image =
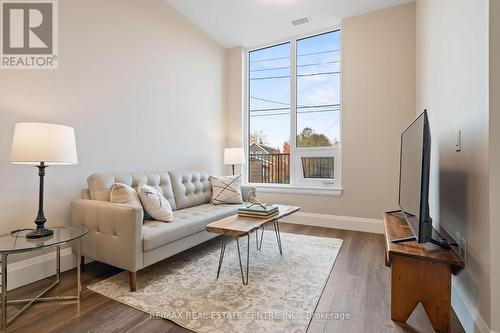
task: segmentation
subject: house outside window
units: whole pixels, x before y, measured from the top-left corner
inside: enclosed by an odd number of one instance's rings
[[[294,38],[286,42],[252,50],[248,54],[247,81],[247,150],[248,154],[247,179],[248,183],[295,187],[341,189],[341,42],[340,29],[302,38]]]

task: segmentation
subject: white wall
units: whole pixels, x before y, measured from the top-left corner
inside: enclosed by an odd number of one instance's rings
[[[442,225],[453,237],[458,233],[467,240],[468,252],[465,271],[453,280],[453,304],[461,297],[472,317],[479,315],[475,323],[460,308],[454,307],[464,327],[471,333],[474,329],[474,324],[481,329],[490,324],[490,273],[489,178],[488,64],[488,0],[417,0],[417,112],[426,107],[429,112],[432,136],[431,187],[430,197],[431,213],[436,225]],[[456,133],[462,129],[462,152],[455,152]]]
[[[258,194],[264,201],[286,203],[301,206],[303,212],[319,214],[381,219],[384,211],[394,209],[397,205],[399,153],[399,137],[401,132],[415,117],[415,4],[411,3],[345,19],[342,23],[342,104],[343,126],[342,147],[342,179],[344,191],[341,197],[267,193]],[[234,119],[241,116],[241,109],[233,108],[227,110]],[[231,138],[242,136],[242,126],[230,131]]]
[[[10,145],[15,121],[34,121],[61,123],[74,127],[76,131],[79,165],[52,167],[47,169],[45,212],[50,226],[68,224],[70,199],[79,197],[80,188],[86,186],[86,177],[95,171],[148,171],[178,169],[209,169],[220,173],[225,134],[224,122],[225,50],[162,0],[107,0],[59,1],[59,70],[0,70],[0,184],[0,233],[22,227],[32,227],[37,207],[38,178],[34,167],[9,164]]]
[[[237,47],[226,50],[226,113],[225,117],[226,143],[226,147],[243,147],[243,143],[241,133],[241,129],[243,125],[243,115],[241,111],[243,107],[245,93],[242,79],[245,68],[244,49],[241,47]],[[241,166],[235,166],[235,173],[241,173]],[[230,175],[231,170],[231,166],[226,166],[225,172]]]
[[[500,235],[500,195],[500,1],[496,0],[490,0],[490,116],[489,120],[490,150],[490,232],[491,258],[491,292],[492,302],[491,313],[500,314],[500,255],[500,243],[499,239]],[[491,317],[491,329],[500,333],[500,316],[496,315]]]

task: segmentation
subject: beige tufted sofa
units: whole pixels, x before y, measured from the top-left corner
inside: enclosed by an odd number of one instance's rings
[[[90,231],[82,240],[81,246],[82,256],[106,263],[129,271],[131,292],[136,290],[136,272],[141,269],[217,236],[206,231],[205,226],[209,223],[236,213],[240,205],[210,205],[212,195],[209,172],[168,171],[168,172],[140,173],[97,173],[87,177],[88,189],[82,190],[82,199],[72,200],[71,211],[71,224],[85,226]],[[174,219],[172,223],[168,223],[145,219],[142,207],[109,202],[112,184],[120,182],[136,188],[139,184],[144,183],[154,187],[162,192],[174,211]],[[242,194],[245,201],[251,188],[242,186]]]

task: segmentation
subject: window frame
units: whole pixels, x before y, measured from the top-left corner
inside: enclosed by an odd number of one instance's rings
[[[244,99],[243,116],[243,138],[245,154],[247,158],[247,164],[242,170],[243,184],[255,186],[262,192],[291,193],[302,194],[331,195],[342,195],[342,161],[343,127],[342,80],[343,71],[342,46],[342,30],[339,25],[311,33],[300,35],[274,42],[268,43],[245,49],[243,63],[243,95]],[[249,110],[250,106],[250,86],[249,77],[250,69],[249,56],[251,52],[280,45],[290,43],[290,140],[290,184],[272,183],[257,183],[249,181],[250,114]],[[339,117],[340,147],[297,147],[297,67],[297,41],[336,31],[340,32],[340,47],[341,51],[339,54],[340,64],[339,68],[340,72],[339,77],[340,110]],[[301,157],[321,157],[319,156],[334,157],[334,179],[326,178],[303,178]]]

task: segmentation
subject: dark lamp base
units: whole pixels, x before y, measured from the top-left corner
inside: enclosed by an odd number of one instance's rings
[[[43,228],[41,229],[36,229],[26,234],[26,238],[31,239],[41,238],[46,237],[53,235],[53,230]]]

